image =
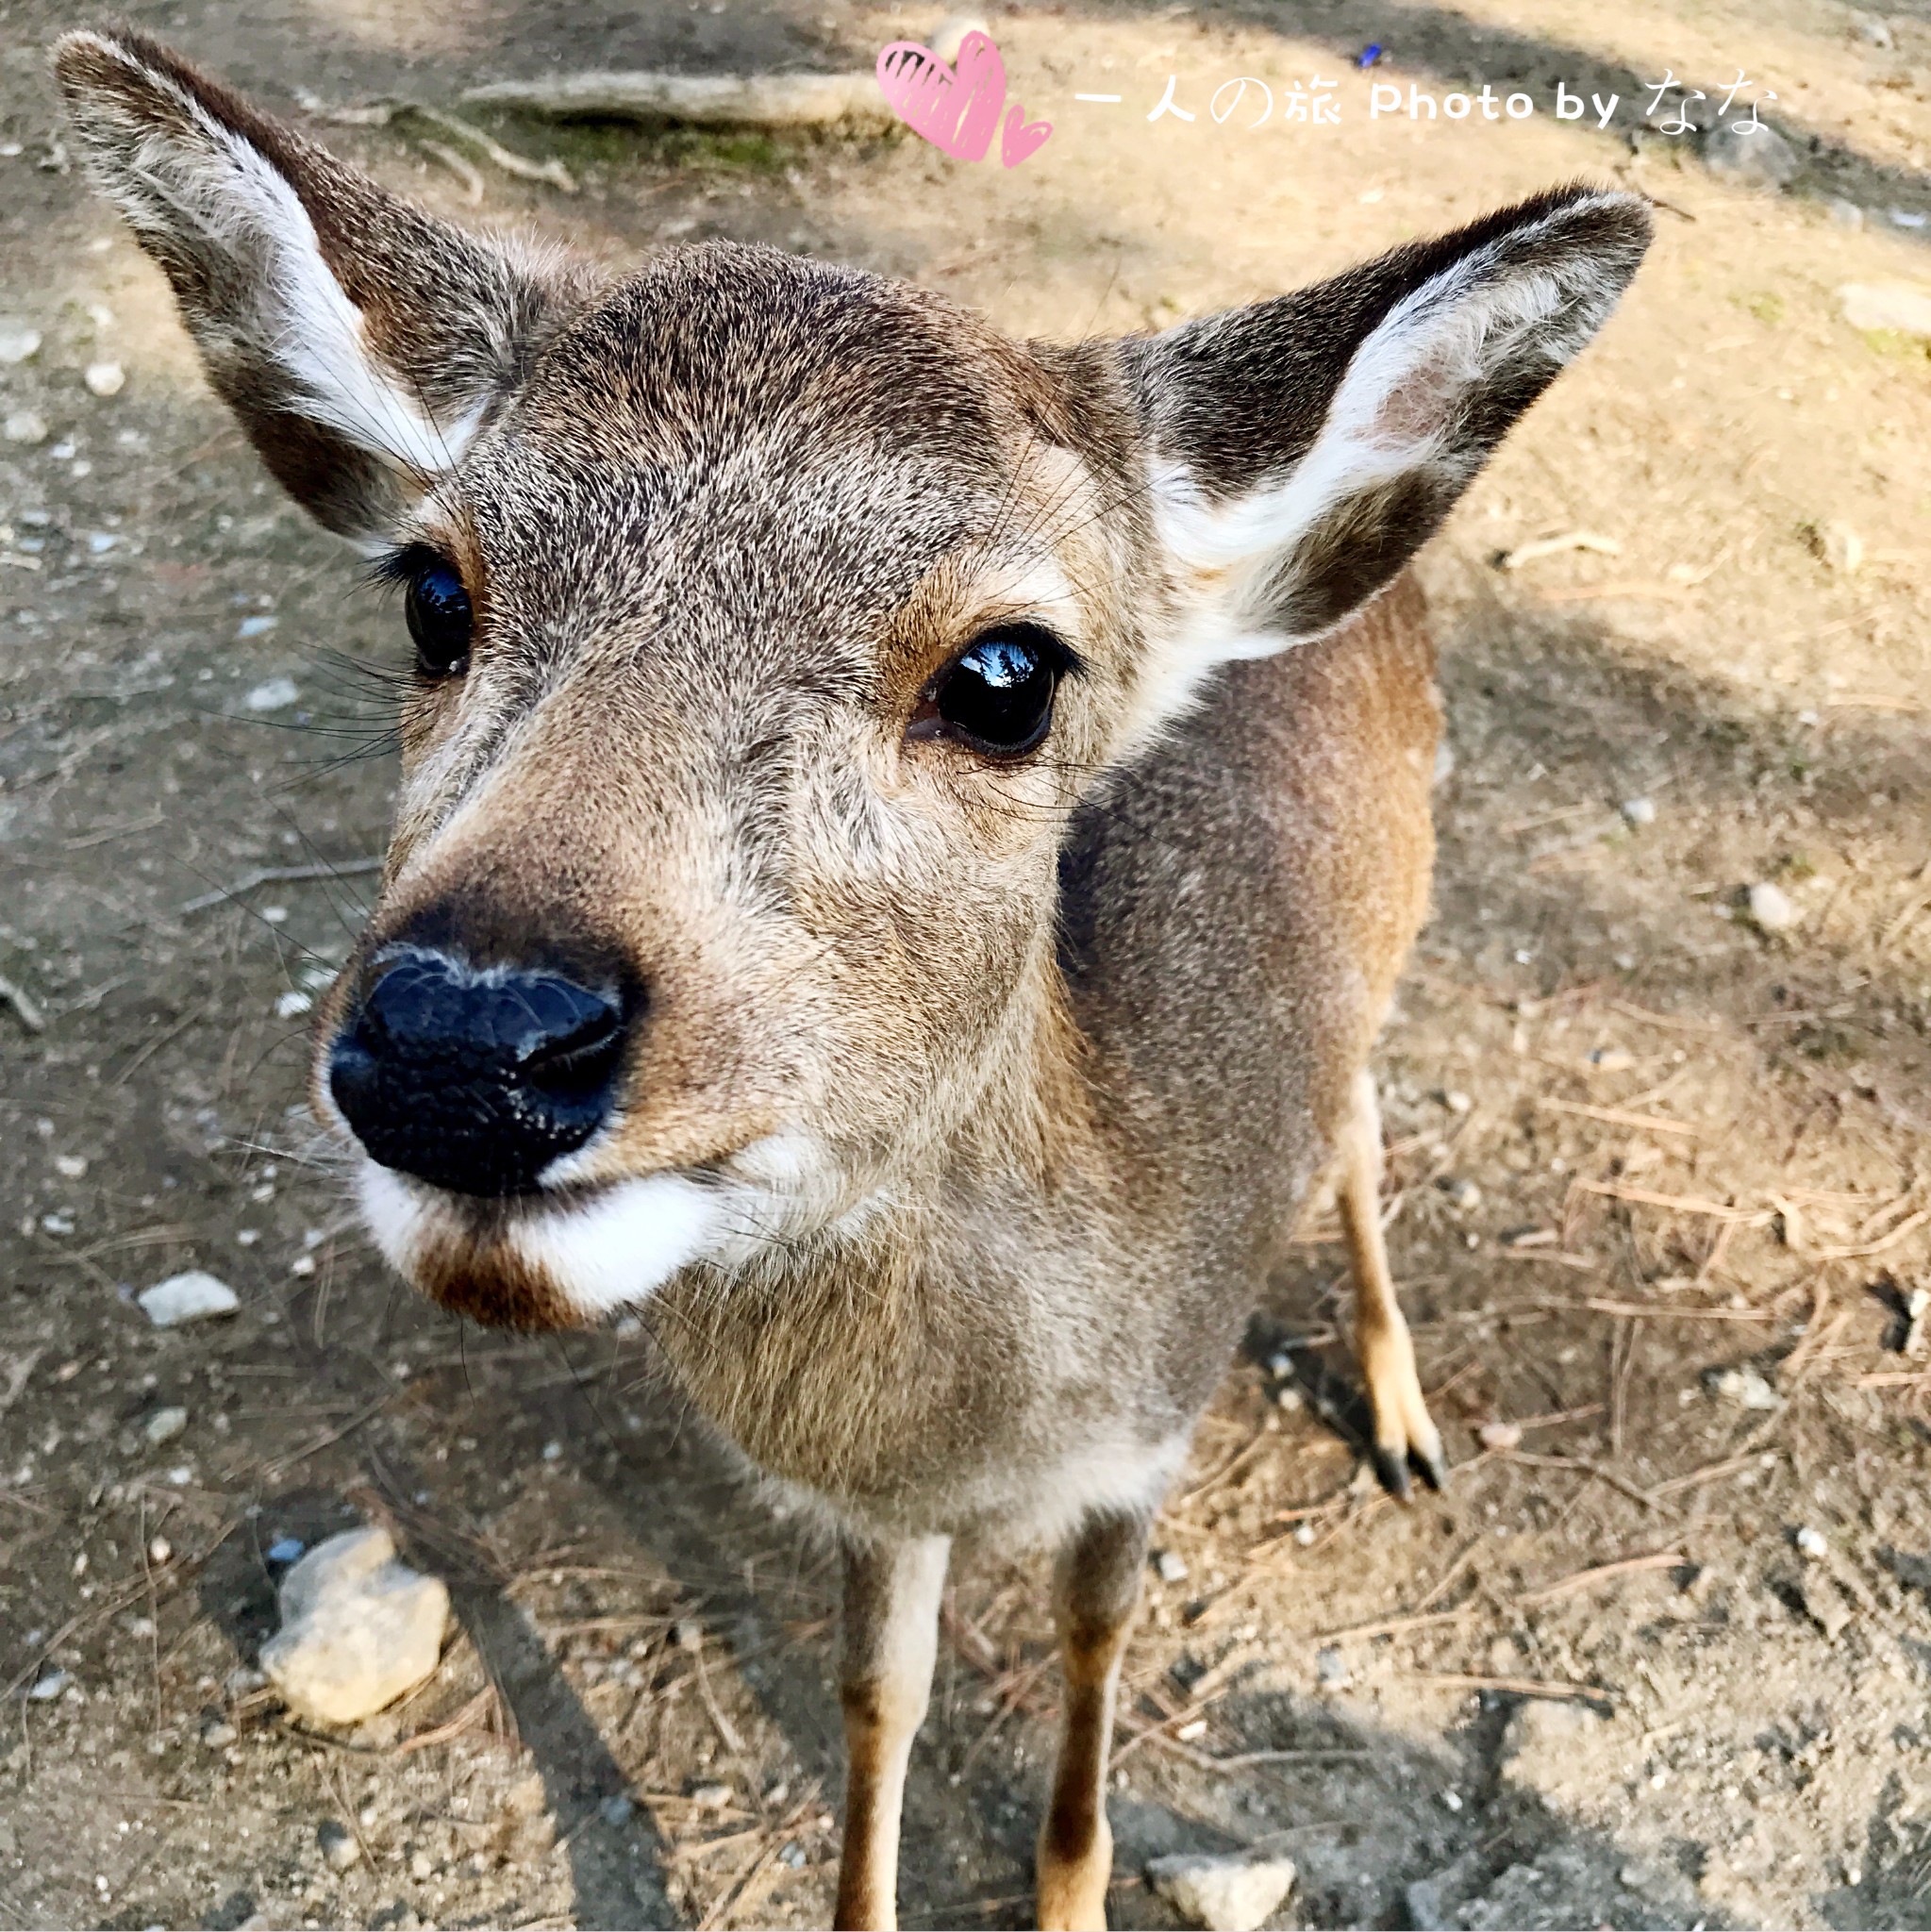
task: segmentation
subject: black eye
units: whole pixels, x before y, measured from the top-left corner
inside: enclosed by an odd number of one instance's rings
[[[416,647],[418,667],[424,675],[437,679],[466,670],[474,625],[472,603],[457,570],[434,553],[423,552],[408,559],[404,612]]]
[[[1057,687],[1070,661],[1066,650],[1053,635],[1038,625],[1020,624],[999,627],[979,637],[932,682],[912,725],[914,736],[951,735],[981,752],[1001,757],[1017,757],[1034,749],[1047,734]]]

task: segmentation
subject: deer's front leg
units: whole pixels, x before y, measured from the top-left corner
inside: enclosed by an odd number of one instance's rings
[[[1120,1668],[1130,1621],[1140,1594],[1148,1526],[1145,1518],[1137,1515],[1091,1517],[1060,1554],[1055,1578],[1056,1609],[1065,1682],[1064,1729],[1049,1810],[1041,1829],[1037,1851],[1038,1923],[1044,1932],[1104,1927],[1113,1843],[1105,1807],[1105,1784]]]
[[[1432,1489],[1444,1488],[1446,1466],[1440,1437],[1428,1412],[1419,1378],[1411,1339],[1396,1295],[1380,1219],[1379,1186],[1383,1158],[1378,1108],[1372,1074],[1364,1067],[1354,1081],[1349,1116],[1340,1133],[1338,1201],[1349,1248],[1356,1290],[1357,1342],[1373,1410],[1374,1464],[1381,1482],[1395,1495],[1406,1500],[1410,1494],[1409,1466],[1412,1461]]]
[[[844,1588],[844,1644],[841,1686],[848,1755],[845,1821],[835,1923],[839,1928],[893,1928],[896,1924],[895,1887],[903,1786],[912,1741],[925,1713],[935,1658],[939,1605],[948,1559],[949,1539],[930,1538],[886,1545],[846,1544]]]

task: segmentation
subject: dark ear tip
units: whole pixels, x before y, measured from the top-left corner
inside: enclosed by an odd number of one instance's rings
[[[1646,196],[1631,191],[1604,189],[1590,183],[1576,183],[1571,191],[1569,206],[1578,222],[1592,231],[1595,238],[1634,247],[1639,255],[1649,246],[1655,233],[1654,203]]]

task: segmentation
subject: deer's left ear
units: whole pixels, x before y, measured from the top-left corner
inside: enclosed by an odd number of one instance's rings
[[[1601,326],[1637,269],[1652,233],[1647,205],[1635,196],[1576,188],[1555,191],[1438,240],[1407,245],[1321,285],[1124,345],[1145,431],[1157,527],[1167,551],[1183,614],[1175,671],[1184,678],[1219,660],[1269,654],[1328,631],[1388,584],[1438,525],[1513,423]]]

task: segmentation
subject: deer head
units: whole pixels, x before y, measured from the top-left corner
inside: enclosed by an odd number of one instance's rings
[[[313,1105],[355,1153],[368,1222],[395,1265],[432,1294],[490,1320],[558,1324],[641,1299],[685,1267],[752,1268],[889,1224],[963,1159],[1028,1186],[1073,1185],[1096,1134],[1054,944],[1064,828],[1230,658],[1286,650],[1336,627],[1394,579],[1512,424],[1604,322],[1647,245],[1648,213],[1633,196],[1567,187],[1278,299],[1129,341],[1024,344],[922,290],[761,248],[693,246],[607,281],[456,230],[404,203],[135,33],[67,35],[57,71],[94,174],[169,277],[213,382],[284,487],[399,584],[415,651],[394,840],[374,913],[318,1020]]]

